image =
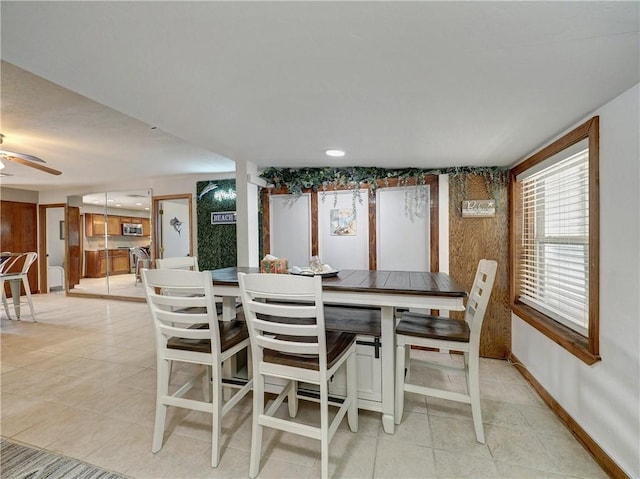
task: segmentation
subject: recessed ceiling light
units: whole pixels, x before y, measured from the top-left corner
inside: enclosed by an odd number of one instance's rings
[[[345,156],[345,151],[337,149],[329,149],[325,151],[325,153],[327,156],[336,157],[341,157]]]
[[[141,206],[143,204],[138,202],[136,204],[137,206]]]

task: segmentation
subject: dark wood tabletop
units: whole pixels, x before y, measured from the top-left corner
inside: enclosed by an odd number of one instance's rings
[[[323,289],[327,291],[342,291],[372,293],[386,293],[416,295],[424,295],[448,297],[466,297],[467,292],[446,273],[394,271],[362,270],[341,270],[336,277],[327,277],[323,279]],[[226,285],[230,286],[238,284],[237,272],[260,273],[259,267],[229,267],[211,271],[214,286],[219,285]]]

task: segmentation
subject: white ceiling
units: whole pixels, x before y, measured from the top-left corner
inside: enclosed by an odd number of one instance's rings
[[[510,165],[640,80],[640,2],[171,2],[10,2],[0,2],[2,61],[2,131],[6,136],[4,148],[39,156],[64,173],[58,177],[11,165],[14,176],[2,179],[2,185],[41,190],[75,184],[90,185],[140,177],[231,171],[235,159],[252,161],[260,166],[339,166],[422,167]],[[329,160],[322,152],[328,148],[345,148],[346,158]]]

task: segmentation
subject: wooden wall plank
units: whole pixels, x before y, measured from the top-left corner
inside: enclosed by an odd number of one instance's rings
[[[0,201],[0,250],[18,253],[23,252],[38,252],[37,239],[37,205],[34,203],[28,203],[8,201]],[[39,258],[30,268],[28,273],[29,285],[32,293],[39,293],[38,280],[38,270]],[[10,292],[8,284],[6,282],[5,287],[8,297],[10,297]],[[20,290],[24,293],[24,287]]]
[[[450,178],[449,237],[450,274],[469,291],[471,288],[479,260],[484,258],[497,260],[498,269],[489,305],[486,313],[481,336],[480,353],[482,357],[506,358],[510,350],[511,334],[509,283],[508,187],[501,188],[496,199],[496,213],[494,217],[482,218],[463,218],[461,214],[461,197],[459,188],[465,188],[467,199],[490,199],[483,177],[476,175],[464,175],[462,178]],[[452,317],[462,319],[462,313],[452,313]]]

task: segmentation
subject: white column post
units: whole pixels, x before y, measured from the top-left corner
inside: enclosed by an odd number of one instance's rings
[[[241,267],[257,267],[259,264],[259,245],[258,236],[259,232],[258,217],[258,198],[259,192],[258,185],[265,185],[264,181],[259,178],[257,172],[257,166],[253,163],[242,160],[236,160],[236,191],[237,195],[236,202],[237,224],[236,222],[237,245],[237,265]]]

